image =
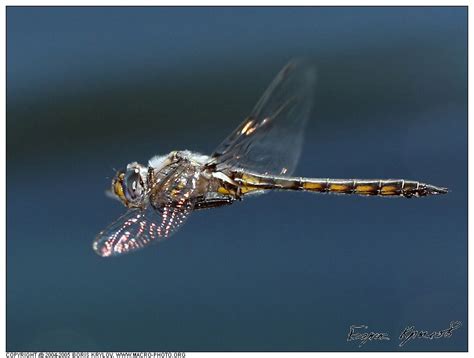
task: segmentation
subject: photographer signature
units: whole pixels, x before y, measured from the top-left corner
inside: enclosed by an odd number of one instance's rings
[[[453,331],[457,329],[462,325],[461,321],[451,321],[448,328],[437,331],[418,330],[413,326],[406,326],[398,337],[400,341],[399,347],[402,347],[411,340],[420,339],[429,339],[429,340],[445,338],[449,338],[453,335]],[[368,325],[351,325],[349,328],[349,332],[347,336],[347,341],[359,341],[359,347],[361,347],[369,341],[389,341],[390,337],[387,333],[368,331]]]

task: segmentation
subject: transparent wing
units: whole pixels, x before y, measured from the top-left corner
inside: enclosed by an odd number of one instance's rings
[[[200,172],[188,161],[182,159],[173,165],[174,167],[165,178],[161,179],[157,185],[152,190],[150,197],[150,203],[162,217],[164,225],[163,228],[163,234],[166,235],[168,226],[178,225],[194,208],[194,194],[200,174]]]
[[[147,209],[131,209],[99,234],[93,242],[93,249],[101,256],[114,256],[130,252],[144,247],[154,242],[158,242],[169,237],[179,229],[194,208],[194,199],[193,194],[195,190],[199,173],[189,162],[183,161],[175,163],[175,168],[153,188],[150,198],[150,204]]]
[[[267,89],[248,118],[239,125],[217,148],[213,154],[214,159],[220,170],[227,167],[240,168],[254,172],[265,174],[280,175],[291,175],[295,169],[302,149],[304,128],[310,115],[313,98],[313,91],[316,78],[316,68],[310,61],[298,59],[290,62],[279,73]]]
[[[181,206],[171,205],[155,210],[151,208],[143,210],[140,209],[130,210],[109,226],[98,234],[93,243],[93,249],[99,255],[104,257],[115,256],[138,250],[152,243],[159,242],[171,236],[183,223],[192,210],[192,206]]]

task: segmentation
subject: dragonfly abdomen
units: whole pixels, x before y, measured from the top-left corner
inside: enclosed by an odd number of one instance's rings
[[[349,194],[355,194],[367,196],[400,196],[409,198],[414,197],[420,197],[430,195],[443,194],[447,193],[447,189],[438,187],[420,182],[400,179],[386,179],[382,180],[376,179],[371,180],[353,179],[339,179],[299,178],[292,178],[270,177],[251,174],[243,174],[241,178],[234,179],[242,185],[242,193],[245,194],[257,190],[297,190],[324,193]]]

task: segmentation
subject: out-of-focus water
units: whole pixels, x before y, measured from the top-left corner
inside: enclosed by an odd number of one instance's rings
[[[128,351],[159,350],[467,350],[467,8],[7,8],[7,350],[57,350]],[[314,195],[302,193],[273,193],[220,209],[195,213],[173,239],[135,254],[113,259],[96,257],[90,245],[95,235],[125,210],[118,203],[103,196],[115,168],[179,148],[209,153],[245,117],[276,73],[293,56],[311,56],[319,65],[319,78],[314,115],[306,133],[306,144],[296,175],[322,177],[407,178],[451,188],[450,195],[413,200]],[[454,319],[464,324],[447,339],[410,341],[400,349],[398,336],[407,325],[428,331],[446,329]],[[362,348],[346,340],[350,325],[363,325],[376,332],[386,332],[392,340],[366,343]]]

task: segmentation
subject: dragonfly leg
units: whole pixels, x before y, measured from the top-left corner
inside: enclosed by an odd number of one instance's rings
[[[197,210],[203,209],[214,208],[229,205],[231,205],[235,199],[229,196],[228,197],[216,198],[208,198],[200,197],[196,202],[194,208]]]

